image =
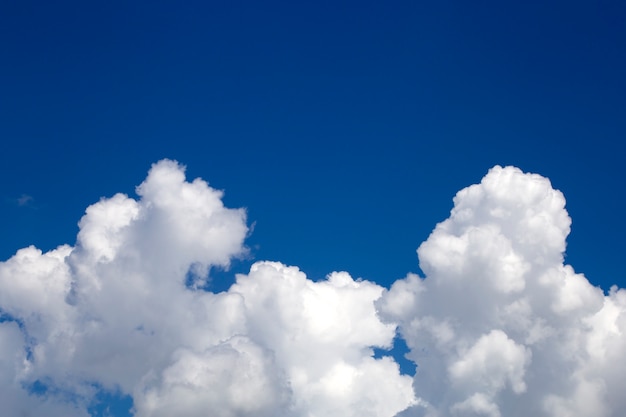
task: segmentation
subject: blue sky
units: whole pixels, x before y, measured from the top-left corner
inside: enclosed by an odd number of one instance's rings
[[[29,243],[46,249],[75,240],[76,223],[87,205],[121,190],[131,194],[151,164],[166,156],[189,166],[189,177],[200,176],[225,192],[229,205],[248,207],[250,220],[258,222],[251,240],[260,245],[255,256],[298,264],[318,277],[338,268],[378,280],[395,279],[416,266],[413,249],[428,236],[434,224],[446,217],[455,191],[479,180],[493,164],[512,165],[547,176],[566,196],[573,224],[568,253],[573,264],[601,284],[625,279],[620,264],[626,225],[623,218],[623,142],[626,130],[624,12],[617,3],[547,2],[515,4],[446,2],[434,5],[405,2],[383,5],[376,2],[335,4],[237,3],[228,7],[202,2],[188,4],[127,2],[105,4],[22,2],[2,5],[3,66],[0,134],[4,144],[2,155],[2,230],[6,230],[0,251],[5,258]],[[34,199],[23,208],[9,202],[26,194]],[[394,277],[382,275],[391,268]]]
[[[121,191],[134,197],[134,187],[142,182],[151,164],[168,157],[186,165],[188,178],[202,177],[213,187],[224,190],[227,207],[246,207],[253,231],[247,241],[251,258],[234,264],[233,270],[244,273],[256,260],[274,260],[298,266],[314,280],[341,269],[384,286],[419,269],[415,251],[438,223],[448,217],[456,191],[479,181],[493,165],[513,165],[549,178],[567,199],[567,209],[573,220],[565,261],[607,291],[610,285],[626,286],[623,264],[625,227],[624,204],[626,117],[626,8],[619,2],[368,2],[142,2],[63,2],[21,1],[0,4],[0,179],[0,256],[3,261],[30,243],[44,250],[75,242],[78,222],[87,206]],[[231,273],[217,275],[215,288],[225,288],[234,280]]]

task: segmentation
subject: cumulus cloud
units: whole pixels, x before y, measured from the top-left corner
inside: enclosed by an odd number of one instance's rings
[[[215,293],[203,289],[213,267],[227,268],[234,258],[245,256],[246,212],[223,206],[222,193],[201,180],[186,181],[182,165],[166,159],[153,166],[144,182],[137,187],[137,199],[121,194],[105,198],[86,209],[75,246],[64,245],[45,254],[33,247],[22,249],[0,266],[0,400],[8,417],[25,415],[84,416],[99,391],[119,392],[133,397],[133,412],[137,417],[186,416],[390,417],[395,416],[583,416],[618,417],[626,411],[626,402],[619,389],[626,367],[621,359],[626,351],[626,292],[613,287],[607,296],[562,261],[570,225],[563,196],[545,178],[510,167],[494,167],[481,182],[458,192],[449,218],[438,225],[417,251],[424,278],[410,273],[387,290],[375,283],[353,278],[346,272],[333,272],[324,280],[314,282],[296,267],[274,262],[257,262],[226,291]],[[374,355],[375,348],[389,349],[398,334],[409,346],[408,357],[418,365],[415,376],[402,375],[393,357]]]
[[[412,416],[543,416],[547,417],[622,416],[626,410],[618,379],[626,374],[626,364],[620,359],[626,352],[626,292],[614,288],[607,296],[571,267],[562,263],[570,224],[563,195],[552,188],[549,180],[534,174],[526,174],[513,167],[493,167],[480,183],[461,190],[454,199],[454,207],[448,219],[439,224],[417,251],[425,279],[411,274],[396,283],[377,301],[381,316],[390,323],[396,323],[410,350],[409,357],[419,365],[412,385],[421,402],[401,415]]]
[[[33,247],[19,250],[12,258],[0,264],[0,307],[4,318],[0,325],[0,387],[4,412],[14,415],[86,416],[89,404],[100,389],[132,395],[136,417],[182,416],[392,416],[415,402],[410,377],[401,375],[397,363],[389,357],[374,358],[373,347],[390,347],[397,326],[380,321],[374,304],[384,289],[371,282],[355,280],[346,273],[331,273],[326,281],[312,282],[297,268],[269,262],[254,263],[248,275],[239,275],[231,289],[217,294],[202,289],[212,267],[227,267],[233,258],[246,255],[244,241],[247,231],[245,210],[224,208],[221,192],[199,179],[187,182],[181,165],[166,159],[154,165],[143,183],[137,187],[138,200],[122,194],[103,199],[86,209],[75,246],[62,246],[45,254]]]

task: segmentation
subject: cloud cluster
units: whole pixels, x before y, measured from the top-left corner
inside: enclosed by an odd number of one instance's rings
[[[415,402],[410,378],[402,375],[392,358],[373,358],[373,347],[390,347],[395,334],[395,325],[381,322],[374,305],[384,289],[374,283],[353,280],[347,273],[332,273],[326,281],[313,282],[296,268],[268,262],[257,263],[226,292],[214,293],[202,290],[211,267],[227,267],[232,259],[246,254],[244,239],[247,233],[245,210],[224,208],[221,193],[199,179],[187,183],[183,167],[167,159],[153,166],[146,180],[137,188],[138,200],[119,194],[90,206],[81,220],[77,243],[44,253],[33,247],[22,249],[0,266],[0,306],[4,319],[0,324],[0,397],[5,415],[86,416],[89,403],[100,389],[132,395],[136,417],[183,416],[392,416]]]
[[[103,390],[131,395],[136,417],[222,417],[267,416],[312,417],[473,416],[618,417],[626,413],[626,401],[619,388],[626,371],[626,292],[613,287],[607,296],[562,261],[570,223],[563,196],[544,178],[512,168],[494,167],[480,183],[458,192],[450,217],[439,225],[417,251],[425,278],[410,273],[387,290],[373,282],[353,279],[347,272],[332,272],[325,280],[314,282],[298,269],[275,262],[257,262],[227,291],[216,293],[204,290],[212,267],[228,267],[232,259],[246,255],[245,239],[247,232],[245,210],[224,208],[221,192],[199,179],[188,183],[181,165],[166,159],[154,165],[143,183],[137,188],[138,200],[119,194],[90,206],[81,221],[76,246],[65,245],[46,253],[29,246],[0,265],[0,403],[8,417],[27,415],[83,417],[97,394]],[[404,338],[410,350],[407,356],[419,366],[414,377],[402,375],[393,357],[374,355],[374,348],[390,348],[397,334]]]

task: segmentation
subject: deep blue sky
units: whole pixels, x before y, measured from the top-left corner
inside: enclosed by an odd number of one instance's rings
[[[87,205],[118,192],[133,193],[152,163],[167,156],[187,165],[189,177],[201,176],[216,188],[225,189],[227,206],[246,206],[255,228],[249,242],[255,259],[272,259],[299,266],[314,279],[336,269],[385,284],[418,269],[415,250],[438,222],[446,218],[457,190],[480,180],[491,166],[512,164],[548,177],[565,194],[573,221],[567,261],[596,284],[626,286],[624,198],[626,119],[626,15],[623,2],[480,1],[394,2],[143,2],[55,2],[22,0],[0,3],[0,200],[1,260],[31,243],[45,250],[74,241],[78,222]],[[235,267],[245,271],[250,262]]]

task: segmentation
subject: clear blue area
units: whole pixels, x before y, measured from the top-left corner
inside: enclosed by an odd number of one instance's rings
[[[225,192],[227,206],[245,206],[255,229],[248,242],[252,256],[235,267],[243,273],[253,260],[270,259],[297,266],[317,280],[337,269],[387,285],[411,271],[419,271],[415,250],[437,223],[447,217],[456,191],[477,181],[495,164],[516,166],[549,177],[566,196],[573,223],[566,260],[598,286],[626,285],[623,265],[626,229],[624,181],[626,177],[626,3],[618,1],[502,1],[216,2],[115,1],[107,2],[21,0],[0,2],[0,259],[8,259],[17,249],[33,244],[44,250],[75,241],[77,223],[88,204],[120,191],[132,195],[152,163],[166,156],[188,165],[189,177],[201,176]],[[127,400],[104,396],[92,415],[126,416]],[[225,290],[233,280],[232,272],[214,271],[208,289]]]
[[[48,391],[48,386],[42,382],[38,380],[37,380],[29,387],[28,388],[32,394],[39,395],[45,395]]]
[[[391,349],[385,350],[387,349],[374,348],[374,357],[379,358],[385,356],[392,356],[398,364],[400,369],[400,374],[414,376],[417,367],[416,364],[404,356],[410,351],[403,338],[396,336],[393,341],[393,345]]]
[[[132,396],[122,395],[118,393],[113,393],[101,390],[91,407],[89,407],[88,411],[92,417],[120,417],[131,416],[131,410],[133,406]]]
[[[93,417],[111,417],[132,416],[131,412],[133,405],[132,397],[115,392],[108,391],[96,386],[94,388],[99,390],[92,403],[88,408],[89,415]],[[44,397],[49,394],[55,394],[71,402],[78,400],[72,397],[71,393],[56,392],[54,388],[41,380],[37,380],[26,388],[34,395]]]

